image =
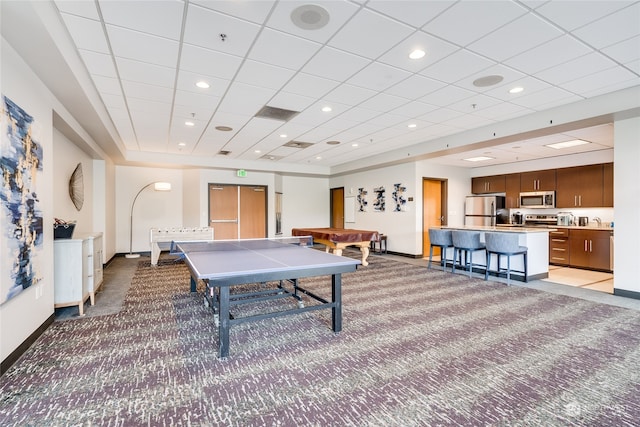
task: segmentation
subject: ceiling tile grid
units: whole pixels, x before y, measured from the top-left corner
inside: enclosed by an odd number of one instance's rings
[[[230,150],[229,158],[260,159],[276,158],[275,162],[309,162],[332,166],[357,159],[622,89],[640,85],[640,2],[636,1],[424,1],[372,0],[270,1],[149,0],[145,2],[98,0],[94,2],[55,1],[63,21],[127,150],[219,157],[218,150]],[[265,105],[299,112],[287,122],[253,117]],[[315,144],[307,148],[282,147],[296,137]],[[482,87],[475,79],[499,75],[497,84]],[[601,149],[612,145],[609,140],[575,150]],[[326,18],[326,25],[313,30],[302,27]],[[424,58],[409,59],[412,50],[423,49]],[[503,148],[506,158],[498,161],[513,161],[514,154]],[[216,131],[215,126],[230,126],[231,132]],[[521,93],[508,93],[515,85],[522,87]],[[208,88],[195,87],[197,82],[207,82]],[[328,145],[327,140],[338,140],[340,144]]]

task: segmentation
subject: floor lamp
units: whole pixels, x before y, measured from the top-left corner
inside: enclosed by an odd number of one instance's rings
[[[124,256],[127,258],[136,258],[140,257],[140,253],[132,253],[132,246],[133,224],[133,214],[136,201],[139,195],[147,188],[153,185],[155,191],[171,191],[171,183],[165,182],[153,182],[146,185],[139,190],[134,199],[131,207],[130,220],[130,249],[129,253]]]

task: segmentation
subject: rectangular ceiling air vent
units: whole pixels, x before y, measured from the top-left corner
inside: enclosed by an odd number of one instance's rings
[[[292,140],[283,145],[283,146],[303,149],[313,145],[313,143],[298,141],[294,141]]]
[[[231,153],[230,151],[226,150],[221,150],[216,154],[220,155],[224,155],[225,156]]]
[[[265,106],[256,113],[255,117],[271,119],[276,120],[285,121],[285,122],[289,120],[299,113],[299,112],[275,107]]]

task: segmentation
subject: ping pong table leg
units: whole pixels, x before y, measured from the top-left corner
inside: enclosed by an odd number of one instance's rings
[[[332,301],[334,305],[332,309],[332,321],[333,329],[334,333],[339,333],[342,329],[342,309],[341,286],[341,274],[332,274]]]
[[[219,358],[225,360],[229,354],[229,341],[230,319],[229,312],[230,304],[229,300],[230,294],[230,290],[229,286],[221,286],[219,289],[219,296],[218,300],[219,308],[219,335],[218,339],[219,343]]]

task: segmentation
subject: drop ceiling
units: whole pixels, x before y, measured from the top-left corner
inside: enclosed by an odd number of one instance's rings
[[[189,158],[262,162],[279,165],[304,164],[331,167],[639,85],[640,81],[640,1],[313,1],[314,10],[298,9],[309,3],[302,1],[156,1],[64,1],[53,2],[70,38],[57,37],[56,44],[69,43],[77,51],[117,132],[114,142],[125,158],[137,153],[186,164]],[[444,155],[436,160],[446,164],[468,167],[480,166],[461,159],[483,155],[494,158],[482,166],[561,155],[546,144],[578,137],[593,142],[561,153],[611,149],[614,141],[611,123],[578,130]],[[297,112],[287,121],[256,115],[265,106]],[[474,80],[489,76],[502,76],[501,82],[490,86],[475,86]],[[415,48],[427,53],[420,59],[408,58]],[[203,80],[210,86],[204,90],[195,85]],[[524,89],[519,93],[508,92],[516,86]]]

